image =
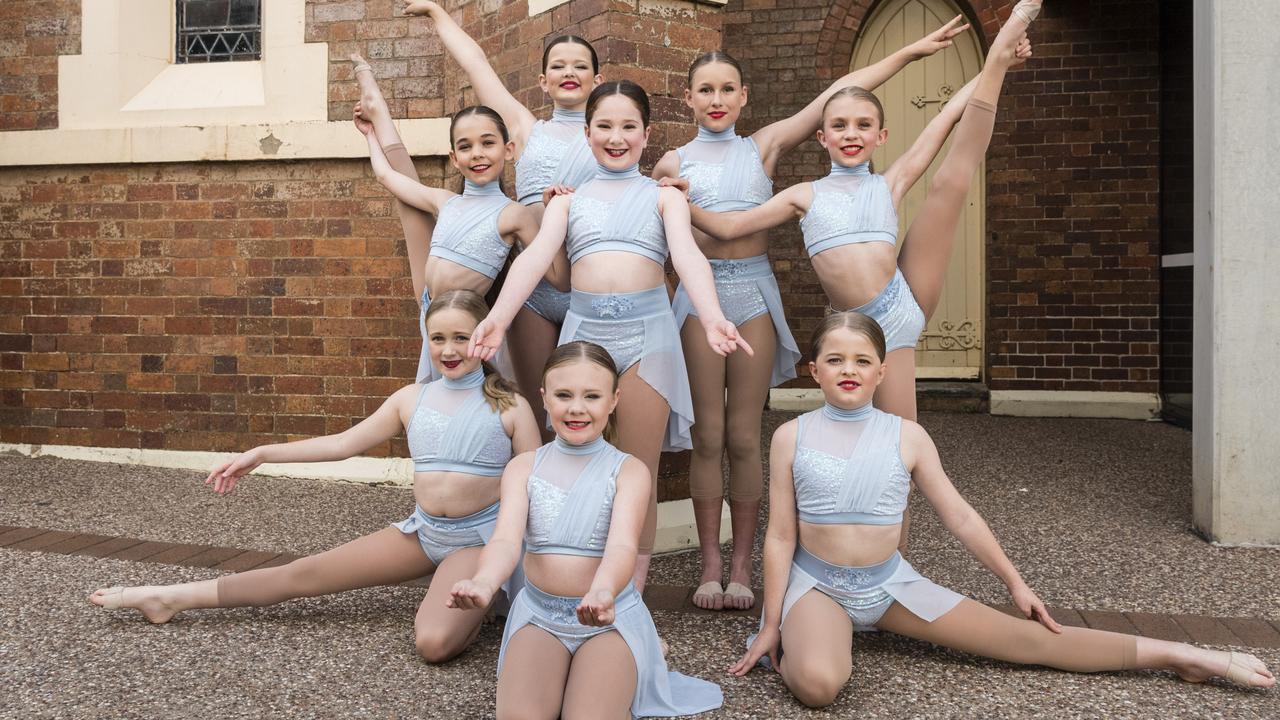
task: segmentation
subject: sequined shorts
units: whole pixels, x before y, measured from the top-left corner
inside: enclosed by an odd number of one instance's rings
[[[818,581],[814,588],[834,601],[844,609],[856,627],[870,627],[877,623],[895,600],[882,586],[892,576],[902,559],[899,553],[880,563],[869,566],[843,566],[830,564],[811,554],[798,544],[793,559],[793,564]]]
[[[767,256],[762,255],[744,259],[709,259],[721,308],[728,320],[738,326],[770,311],[770,305],[756,279],[772,279],[772,272]],[[689,315],[696,316],[696,310],[692,310]]]
[[[524,306],[550,322],[557,325],[562,324],[570,304],[570,293],[559,291],[544,278],[540,280],[529,297],[525,302]]]
[[[926,318],[899,268],[891,280],[881,292],[869,302],[852,310],[866,315],[877,321],[884,332],[887,351],[915,347],[925,327]]]
[[[435,516],[425,513],[419,506],[408,519],[392,525],[404,533],[416,533],[424,553],[437,567],[450,555],[464,548],[483,546],[491,536],[496,522],[499,505],[495,503],[485,509],[464,517],[454,518]]]
[[[577,620],[576,609],[582,601],[582,597],[570,597],[554,595],[545,592],[530,583],[526,583],[522,592],[522,602],[528,603],[532,611],[531,624],[544,630],[556,637],[572,655],[588,640],[598,635],[614,630],[614,626],[584,626]],[[615,600],[615,614],[621,614],[640,601],[640,594],[629,584]]]
[[[665,285],[646,290],[628,293],[600,294],[573,290],[570,300],[570,313],[577,316],[576,330],[569,338],[566,331],[561,333],[560,344],[575,340],[589,341],[604,347],[612,356],[620,375],[646,355],[646,350],[680,348]],[[670,333],[672,337],[647,337],[655,328],[662,333]],[[655,324],[654,317],[662,320]],[[571,326],[566,322],[565,331]]]

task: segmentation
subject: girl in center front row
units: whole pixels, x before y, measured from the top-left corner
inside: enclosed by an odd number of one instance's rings
[[[823,393],[826,405],[781,426],[772,437],[770,461],[770,513],[764,549],[765,596],[760,631],[731,672],[743,676],[765,655],[794,695],[807,706],[831,704],[852,673],[852,631],[870,627],[999,660],[1084,672],[1156,668],[1171,670],[1193,683],[1220,675],[1245,687],[1272,687],[1276,680],[1261,661],[1249,654],[1214,651],[1184,644],[1090,629],[1059,626],[1020,576],[981,517],[958,493],[943,470],[936,448],[926,431],[914,422],[875,409],[871,401],[887,372],[885,335],[875,320],[854,311],[829,315],[812,335],[810,371]],[[936,510],[941,522],[980,562],[1004,582],[1015,605],[1028,619],[1018,619],[941,587],[922,577],[897,551],[899,525],[913,481]]]
[[[687,715],[715,709],[723,703],[719,686],[667,670],[651,615],[631,581],[639,537],[650,493],[649,468],[611,445],[612,415],[619,402],[619,378],[610,353],[595,343],[577,341],[553,350],[542,375],[543,401],[556,436],[552,443],[514,458],[503,473],[498,523],[472,578],[458,581],[452,588],[452,606],[470,611],[488,606],[500,586],[523,559],[526,582],[510,608],[498,661],[497,718],[618,718]]]
[[[587,139],[598,166],[595,178],[571,194],[554,197],[546,208],[537,238],[516,258],[490,315],[476,329],[472,343],[473,351],[487,359],[499,348],[512,319],[563,245],[570,261],[571,301],[559,342],[582,339],[598,343],[608,350],[620,372],[621,401],[617,412],[619,448],[645,462],[651,476],[651,491],[635,571],[636,588],[643,590],[656,530],[656,479],[661,450],[690,448],[690,428],[694,421],[687,371],[664,282],[663,266],[668,254],[688,293],[713,351],[722,354],[751,349],[721,312],[710,267],[691,235],[687,203],[680,190],[658,187],[656,182],[639,174],[638,163],[649,135],[649,103],[645,91],[633,82],[605,82],[593,90],[586,105]]]

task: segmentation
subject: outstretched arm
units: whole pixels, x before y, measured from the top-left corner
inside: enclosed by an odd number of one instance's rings
[[[505,468],[501,481],[499,510],[493,533],[480,554],[476,571],[471,578],[458,581],[453,586],[447,606],[463,610],[488,608],[494,596],[503,583],[509,578],[521,559],[523,538],[528,514],[527,482],[533,466],[534,452],[526,452],[513,459]]]
[[[503,213],[504,220],[510,215],[510,231],[521,248],[527,248],[534,242],[540,229],[538,217],[534,210],[529,207],[512,203]],[[570,288],[570,267],[566,254],[561,250],[555,253],[552,263],[544,276],[547,281],[558,290],[565,292]]]
[[[752,356],[753,350],[738,334],[735,326],[726,319],[720,306],[710,265],[693,238],[690,226],[689,206],[681,192],[673,188],[660,188],[659,203],[673,267],[683,283],[707,335],[708,343],[717,354],[727,355],[740,347]]]
[[[795,219],[807,212],[812,196],[811,183],[797,183],[776,194],[764,203],[748,210],[727,212],[713,212],[691,204],[689,206],[692,225],[717,240],[730,241],[780,225],[789,220]]]
[[[823,107],[831,96],[845,87],[856,86],[869,90],[874,90],[911,62],[931,55],[953,44],[953,38],[969,28],[960,14],[939,29],[901,49],[873,65],[848,73],[836,81],[796,114],[762,128],[753,135],[766,168],[772,168],[779,155],[792,149],[820,129]]]
[[[370,416],[343,432],[333,435],[291,442],[259,446],[217,466],[206,478],[205,484],[213,483],[215,492],[224,493],[232,491],[238,479],[265,463],[323,462],[343,460],[359,454],[396,436],[403,427],[402,417],[417,400],[422,386],[414,384],[402,388],[392,395]]]
[[[497,111],[504,121],[516,145],[517,156],[522,152],[525,141],[536,120],[532,113],[519,102],[505,86],[490,64],[484,51],[453,19],[438,3],[427,0],[413,0],[406,5],[404,12],[408,15],[429,15],[435,23],[436,29],[447,51],[467,74],[479,102]]]
[[[935,509],[944,527],[964,545],[976,559],[1003,581],[1015,603],[1029,618],[1036,619],[1054,632],[1060,632],[1062,627],[1051,618],[1043,604],[1030,589],[1006,555],[983,518],[958,492],[943,470],[936,447],[926,431],[916,423],[904,420],[902,424],[902,458],[915,483]]]
[[[370,153],[370,160],[375,178],[400,201],[438,217],[440,209],[455,193],[439,188],[429,187],[393,169],[387,159],[381,146],[373,134],[366,134]]]
[[[650,487],[649,471],[644,463],[633,457],[628,457],[620,468],[617,479],[617,486],[604,553],[593,577],[592,583],[577,609],[578,620],[584,625],[606,626],[615,621],[614,601],[632,579],[638,548],[639,538],[647,510]]]

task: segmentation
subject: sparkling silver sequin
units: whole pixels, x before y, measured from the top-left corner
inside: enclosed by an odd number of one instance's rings
[[[493,223],[483,223],[475,227],[468,233],[459,239],[450,243],[453,250],[458,253],[472,258],[488,266],[500,271],[511,249],[497,232],[497,213]],[[433,245],[438,241],[433,238]]]
[[[816,514],[828,514],[836,512],[836,503],[844,483],[844,473],[847,460],[819,451],[801,446],[797,450],[793,464],[793,478],[797,507],[800,512]]]
[[[867,315],[879,323],[884,332],[887,351],[908,347],[915,347],[926,323],[924,315],[900,270],[898,270],[887,286],[870,302],[853,310]]]
[[[856,627],[868,627],[874,625],[882,617],[894,600],[886,591],[880,588],[872,590],[849,594],[843,593],[825,593],[844,609]]]
[[[601,345],[609,352],[614,361],[619,373],[623,373],[642,358],[645,345],[645,321],[595,321],[585,318],[579,326],[574,339],[588,341]]]
[[[571,293],[559,291],[543,278],[540,281],[526,301],[525,306],[540,316],[557,325],[562,324],[569,307]]]
[[[516,166],[515,190],[517,199],[524,205],[540,202],[543,191],[552,184],[565,184],[576,188],[587,182],[595,174],[596,162],[587,145],[582,124],[573,123],[538,121],[532,129]]]
[[[634,303],[629,297],[618,295],[609,295],[592,299],[591,305],[596,314],[603,318],[615,318],[627,316],[634,307]]]
[[[806,248],[811,257],[825,250],[842,245],[872,241],[882,241],[892,245],[896,242],[898,223],[897,215],[887,184],[881,175],[868,175],[851,184],[853,178],[823,178],[812,183],[812,198],[810,206],[800,222]]]
[[[566,237],[565,248],[571,260],[590,250],[592,246],[603,242],[622,241],[636,245],[638,249],[643,249],[645,253],[663,257],[668,254],[664,228],[656,211],[647,213],[645,222],[625,238],[604,238],[608,216],[615,204],[576,192],[570,204],[568,232]]]
[[[865,589],[876,579],[874,574],[858,568],[846,567],[833,567],[826,570],[823,581],[828,585],[834,588],[845,592],[852,593]]]
[[[753,272],[751,264],[740,260],[710,259],[712,271],[721,308],[729,321],[739,326],[754,318],[769,312],[767,301],[757,284],[757,279],[749,274]]]
[[[551,533],[559,516],[563,509],[567,495],[566,491],[535,475],[531,475],[527,483],[529,502],[528,518],[526,532],[527,539],[530,544],[541,545],[550,544]]]

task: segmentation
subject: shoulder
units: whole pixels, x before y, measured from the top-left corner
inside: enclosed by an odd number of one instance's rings
[[[799,428],[802,415],[784,423],[775,430],[772,437],[773,445],[793,443],[798,434]]]
[[[674,149],[666,152],[654,167],[653,176],[660,178],[666,176],[674,176],[679,172],[682,160],[681,161],[680,149]]]
[[[927,431],[915,421],[895,416],[890,416],[900,421],[900,442],[904,452],[933,447],[933,441]]]
[[[622,456],[617,475],[620,480],[625,478],[629,481],[643,481],[648,485],[649,479],[649,473],[648,466],[634,456],[618,451]]]
[[[514,417],[521,416],[532,413],[531,406],[523,396],[517,392],[511,392],[510,394],[512,405],[502,413],[504,418],[510,416]]]

